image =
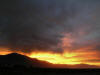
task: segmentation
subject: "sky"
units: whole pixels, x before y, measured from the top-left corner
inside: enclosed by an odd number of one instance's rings
[[[35,52],[45,52],[40,54],[42,54],[42,57],[46,52],[49,57],[57,58],[55,57],[51,56],[48,55],[50,51],[53,56],[52,51],[54,54],[55,52],[58,58],[59,56],[60,53],[61,60],[66,60],[65,58],[66,56],[68,60],[67,63],[71,58],[71,61],[77,58],[78,59],[74,61],[79,61],[79,59],[83,59],[80,63],[86,63],[88,62],[98,64],[100,63],[100,9],[100,0],[2,0],[4,1],[0,1],[0,52],[2,55],[3,51],[9,52],[9,51],[13,52],[32,53],[35,55],[30,55],[32,56],[31,57],[39,58],[34,53]],[[57,62],[52,60],[49,62],[53,61],[55,63],[60,63],[63,64],[62,62],[66,63],[66,61],[62,61],[58,62],[59,59],[55,59]],[[63,57],[62,55],[63,53]]]

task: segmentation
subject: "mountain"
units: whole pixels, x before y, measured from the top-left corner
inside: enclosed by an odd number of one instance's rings
[[[0,55],[0,64],[2,65],[11,66],[18,65],[27,66],[40,67],[48,67],[48,65],[52,65],[50,63],[43,61],[38,60],[34,58],[30,58],[24,55],[19,54],[15,53],[10,53],[12,54],[4,55]]]
[[[0,66],[11,66],[9,67],[16,65],[20,65],[29,67],[32,66],[30,67],[43,68],[100,68],[100,67],[94,65],[82,64],[73,65],[59,64],[52,64],[48,62],[44,61],[41,61],[37,59],[28,57],[27,56],[15,53],[10,53],[12,54],[4,55],[0,55]]]

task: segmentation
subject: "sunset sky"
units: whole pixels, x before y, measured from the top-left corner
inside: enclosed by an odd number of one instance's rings
[[[38,58],[36,59],[47,61],[54,64],[84,64],[95,65],[100,66],[100,0],[1,0],[0,3],[0,55],[3,55],[15,52],[26,55],[32,58]]]

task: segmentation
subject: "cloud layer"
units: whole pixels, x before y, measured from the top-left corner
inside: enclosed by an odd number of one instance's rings
[[[9,48],[9,50],[15,51],[30,52],[35,51],[33,50],[45,51],[62,52],[65,50],[73,50],[71,51],[77,50],[84,47],[91,46],[92,46],[92,49],[90,50],[100,50],[100,38],[100,24],[100,13],[99,9],[100,5],[99,6],[100,2],[99,0],[56,0],[13,0],[7,1],[9,0],[2,0],[4,1],[0,1],[0,46],[6,48],[4,47]],[[95,42],[95,46],[94,44]]]

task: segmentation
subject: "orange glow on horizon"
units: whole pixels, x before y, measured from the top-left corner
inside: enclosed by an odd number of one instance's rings
[[[10,51],[6,48],[0,48],[0,55],[6,55],[12,53],[11,51]]]
[[[82,64],[95,65],[100,66],[100,62],[98,61],[92,62],[94,61],[88,61],[91,60],[100,60],[100,58],[98,56],[98,52],[96,51],[89,51],[79,50],[75,52],[70,52],[58,53],[46,52],[42,52],[36,51],[29,54],[27,53],[17,52],[17,53],[25,55],[32,58],[36,58],[36,59],[49,62],[53,64],[66,64],[71,65]],[[13,53],[13,52],[6,50],[2,51],[0,51],[0,55],[4,55],[8,54]]]
[[[62,53],[63,54],[59,53],[45,52],[34,52],[29,55],[29,57],[33,58],[37,58],[37,59],[49,62],[55,64],[70,64],[71,65],[80,64],[84,63],[83,64],[95,65],[100,66],[100,62],[93,62],[88,60],[98,60],[100,59],[96,56],[97,54],[97,52],[93,51],[95,52],[83,52],[79,51],[81,52],[69,52],[71,53],[66,52]]]

